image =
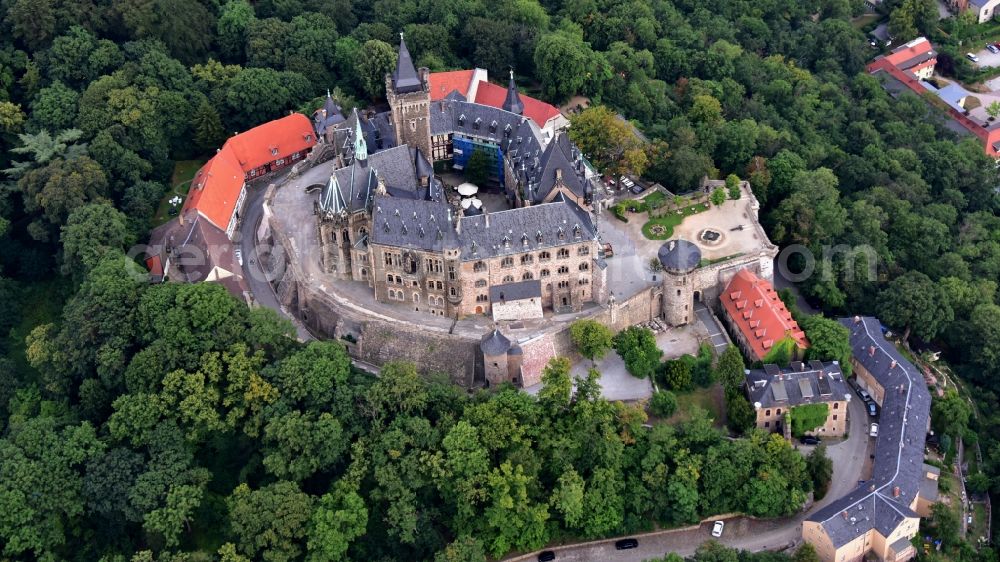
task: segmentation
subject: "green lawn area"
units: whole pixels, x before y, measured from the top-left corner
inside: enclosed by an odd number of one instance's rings
[[[666,202],[667,198],[665,194],[658,190],[651,192],[651,193],[642,199],[647,203],[647,208],[657,208],[661,206]]]
[[[175,196],[180,196],[182,199],[186,197],[191,181],[196,173],[207,160],[203,159],[194,160],[176,161],[172,175],[169,189],[161,200],[157,210],[151,222],[151,228],[154,228],[170,220],[172,217],[169,213],[171,207],[168,200]]]
[[[653,240],[667,240],[672,236],[674,227],[680,224],[685,217],[702,212],[708,209],[708,204],[698,204],[691,206],[685,206],[680,213],[675,211],[658,218],[652,218],[645,223],[642,228],[643,235],[648,239]],[[654,232],[653,229],[658,226],[663,227],[662,232]]]
[[[697,388],[691,391],[677,394],[678,407],[674,415],[664,421],[670,424],[676,424],[691,419],[691,414],[695,407],[708,411],[716,427],[724,427],[725,423],[724,410],[724,399],[720,384],[715,384],[707,388]]]
[[[7,347],[17,373],[26,380],[37,377],[37,373],[28,363],[25,353],[25,339],[34,328],[42,324],[58,322],[64,302],[72,291],[72,283],[66,278],[59,276],[52,279],[26,284],[23,291],[22,304],[23,302],[21,322],[12,329],[8,337]]]

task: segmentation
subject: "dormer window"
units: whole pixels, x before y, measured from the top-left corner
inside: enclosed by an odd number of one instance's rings
[[[270,150],[271,155],[273,156],[277,156],[278,154],[278,150],[276,147],[272,147]]]
[[[579,225],[575,224],[573,228],[574,237],[576,238],[580,238],[581,236],[581,229]]]
[[[461,114],[458,119],[458,125],[460,126],[464,126],[464,121],[465,123],[466,118],[464,114]]]
[[[510,137],[512,129],[511,125],[508,123],[505,128],[504,131],[504,136],[508,138]]]
[[[536,242],[540,244],[541,243],[542,243],[543,238],[542,233],[539,229],[536,233]]]
[[[510,239],[509,237],[505,235],[502,240],[504,247],[509,247],[510,245]]]
[[[529,242],[529,240],[526,234],[523,234],[521,239],[522,243],[523,246],[527,246]]]
[[[489,128],[489,130],[491,134],[496,132],[497,128],[497,121],[493,120]]]
[[[473,124],[473,129],[475,130],[479,130],[481,123],[481,118],[477,117]]]
[[[305,140],[308,142],[312,141],[312,136],[311,134],[307,134],[306,136],[305,134]]]
[[[565,233],[564,228],[560,226],[558,230],[558,236],[559,240],[564,240],[565,238]]]

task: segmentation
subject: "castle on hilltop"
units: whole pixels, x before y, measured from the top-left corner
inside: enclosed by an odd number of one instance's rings
[[[561,130],[566,122],[551,116],[556,108],[519,94],[512,75],[502,100],[490,90],[503,88],[484,81],[484,70],[432,74],[425,68],[416,69],[402,37],[396,70],[385,77],[389,111],[365,116],[356,110],[346,118],[330,95],[313,117],[315,130],[334,160],[332,173],[314,201],[323,270],[339,279],[367,282],[378,301],[405,304],[414,310],[440,316],[492,314],[494,318],[541,316],[543,308],[572,312],[591,302],[603,303],[606,299],[605,262],[598,256],[598,231],[591,207],[596,174]],[[477,150],[487,156],[491,177],[498,185],[505,208],[488,211],[479,198],[461,199],[435,176],[435,164],[446,162],[460,171]],[[489,97],[497,106],[479,102]],[[462,84],[466,72],[470,83]]]

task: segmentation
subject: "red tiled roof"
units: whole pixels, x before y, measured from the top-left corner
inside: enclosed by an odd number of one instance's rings
[[[312,147],[316,142],[311,123],[305,115],[294,113],[288,116],[263,124],[228,139],[219,152],[196,173],[182,211],[196,210],[220,230],[226,231],[234,212],[247,173],[266,164]]]
[[[244,184],[244,173],[228,143],[196,173],[182,211],[195,210],[215,226],[225,232],[233,215],[241,191]]]
[[[755,360],[762,360],[771,350],[775,342],[789,335],[802,350],[810,346],[805,334],[795,321],[769,282],[759,277],[747,269],[738,271],[721,296],[722,304],[736,329],[740,331],[752,350]]]
[[[457,70],[459,71],[438,72],[429,74],[430,92],[432,101],[440,100],[444,98],[453,91],[457,90],[463,96],[467,96],[474,70]]]
[[[894,49],[890,54],[885,55],[885,60],[894,65],[897,66],[917,56],[931,52],[933,48],[931,44],[926,38],[921,37]]]
[[[243,171],[248,172],[280,158],[286,157],[311,147],[316,143],[314,131],[308,118],[304,114],[294,113],[285,117],[262,124],[247,131],[230,138],[224,145],[223,150],[228,147],[232,149]]]
[[[533,120],[539,127],[543,127],[548,120],[560,114],[559,110],[550,104],[523,94],[519,94],[524,106],[523,115]],[[481,81],[478,86],[475,103],[486,105],[502,109],[508,88],[485,81]]]

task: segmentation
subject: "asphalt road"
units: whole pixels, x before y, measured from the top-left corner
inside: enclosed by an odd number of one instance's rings
[[[248,188],[242,221],[239,228],[240,236],[238,243],[242,249],[244,278],[253,295],[255,302],[259,305],[274,310],[281,316],[290,320],[295,327],[298,338],[302,341],[308,341],[314,339],[302,324],[285,310],[281,306],[277,299],[273,288],[269,282],[269,275],[263,269],[254,234],[263,216],[263,202],[266,186],[260,185]]]

